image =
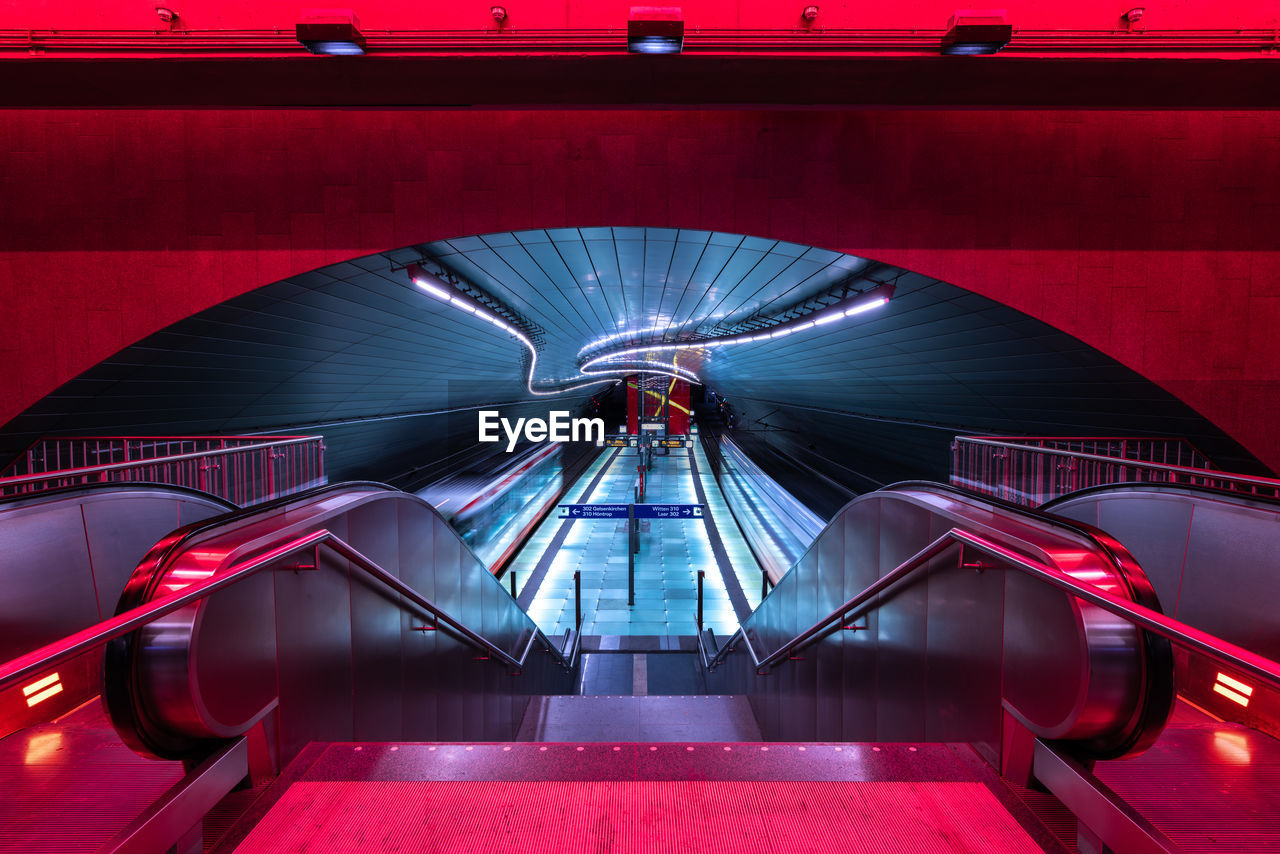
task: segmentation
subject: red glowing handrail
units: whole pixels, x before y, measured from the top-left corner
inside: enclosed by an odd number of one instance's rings
[[[1020,554],[980,536],[954,527],[791,640],[763,658],[759,657],[741,625],[725,646],[703,663],[710,669],[715,667],[739,640],[744,643],[756,669],[761,671],[818,640],[843,622],[846,617],[861,610],[880,594],[928,564],[931,559],[953,546],[965,545],[994,557],[1013,568],[1039,579],[1142,628],[1197,651],[1221,664],[1247,672],[1261,679],[1271,687],[1280,690],[1280,663],[1264,657],[1129,600],[1081,582],[1053,567]]]
[[[226,571],[134,608],[0,665],[0,692],[28,678],[133,631],[253,575],[291,555],[325,546],[349,561],[391,591],[425,611],[445,627],[481,651],[504,662],[514,669],[522,669],[536,641],[541,638],[544,645],[563,666],[571,668],[579,646],[579,637],[565,650],[558,649],[536,626],[520,657],[516,658],[460,622],[349,544],[325,528],[281,544],[257,556],[235,564]]]

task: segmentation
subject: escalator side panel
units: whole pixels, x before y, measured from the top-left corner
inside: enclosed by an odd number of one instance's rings
[[[829,637],[818,641],[814,647],[798,656],[787,674],[780,670],[777,675],[785,693],[783,700],[787,713],[785,717],[784,740],[816,740],[817,708],[817,661],[830,652],[825,648],[839,643]],[[818,605],[818,592],[821,582],[817,549],[811,549],[801,558],[797,571],[803,572],[803,576],[812,579],[812,583],[792,585],[794,605],[788,616],[787,631],[793,636],[806,628],[813,620],[806,621],[806,615],[816,612]]]
[[[1094,519],[1079,519],[1109,532],[1124,532],[1124,536],[1116,535],[1142,564],[1166,613],[1184,622],[1189,622],[1181,607],[1183,601],[1196,602],[1194,598],[1186,599],[1183,589],[1189,546],[1193,539],[1210,545],[1224,536],[1226,545],[1231,546],[1240,532],[1236,525],[1226,524],[1220,533],[1210,530],[1208,539],[1195,536],[1200,531],[1192,531],[1193,520],[1199,509],[1190,501],[1176,500],[1162,501],[1161,513],[1155,514],[1147,513],[1141,502],[1109,501],[1093,501],[1079,509],[1086,515],[1091,515]],[[1217,551],[1215,563],[1235,549]],[[1069,518],[1081,518],[1073,510]],[[1212,632],[1226,639],[1231,635]],[[1230,633],[1235,626],[1223,626]],[[1215,572],[1213,583],[1217,584],[1219,579]]]
[[[865,740],[884,741],[916,741],[924,739],[925,710],[928,700],[927,685],[928,663],[924,655],[928,634],[928,575],[921,573],[918,583],[903,586],[882,596],[878,607],[877,646],[877,679],[875,687],[877,731]],[[909,505],[895,515],[883,514],[879,528],[879,567],[874,577],[867,577],[868,584],[900,565],[934,537],[930,514],[925,508]],[[815,621],[823,615],[814,614]]]
[[[354,739],[352,632],[353,612],[348,562],[327,550],[319,550],[320,568],[301,572],[274,571],[276,613],[275,632],[279,695],[281,758],[295,756],[309,741]],[[331,530],[340,537],[349,536],[344,518],[333,519]],[[214,644],[225,632],[200,632]],[[230,684],[215,692],[220,695],[237,693]]]
[[[406,610],[399,614],[403,654],[400,677],[402,718],[405,739],[420,741],[437,740],[439,731],[438,719],[441,678],[440,656],[441,632],[423,630],[428,622],[423,615]],[[429,600],[437,600],[435,574],[429,570],[434,564],[435,540],[439,532],[433,527],[423,526],[416,537],[400,536],[397,544],[398,558],[402,580]],[[397,528],[404,533],[417,519],[419,508],[406,502],[397,505]]]
[[[954,552],[936,557],[929,567],[927,633],[925,645],[927,669],[924,740],[932,742],[998,742],[1000,734],[1000,707],[1002,679],[1003,616],[1005,612],[1005,584],[1012,580],[1013,573],[998,571],[977,572],[962,563],[978,561],[979,555],[962,554],[959,559]],[[943,534],[935,520],[934,537]]]
[[[403,725],[401,666],[404,610],[398,594],[390,593],[363,574],[349,569],[351,588],[351,626],[352,659],[363,663],[353,671],[353,696],[359,698],[353,709],[354,740],[375,741],[400,737]],[[365,505],[354,509],[346,518],[351,544],[396,577],[404,579],[400,556],[399,514],[381,514],[373,506]]]
[[[880,617],[878,609],[873,609],[846,622],[862,628],[842,631],[842,715],[841,738],[845,740],[871,740],[878,729],[878,705],[876,701],[876,688],[878,676],[878,658],[875,653],[879,643]],[[866,503],[853,507],[840,518],[843,550],[833,568],[845,572],[842,600],[846,601],[875,580],[881,564],[879,527],[880,507],[878,503]]]
[[[1188,545],[1186,563],[1178,606],[1188,616],[1179,618],[1203,630],[1273,658],[1280,657],[1280,621],[1276,615],[1277,573],[1280,567],[1277,551],[1280,539],[1276,514],[1263,514],[1257,511],[1239,511],[1219,505],[1200,505],[1195,510],[1195,522]],[[1228,555],[1230,561],[1229,582],[1222,567]],[[1224,587],[1230,588],[1224,597]]]
[[[118,596],[144,551],[181,524],[181,517],[187,516],[197,520],[208,518],[209,510],[204,505],[175,501],[170,498],[141,498],[130,501],[131,513],[123,514],[108,501],[85,502],[80,505],[84,518],[84,524],[99,602],[99,619],[105,619],[113,613]]]
[[[4,555],[4,594],[0,599],[0,623],[6,627],[0,647],[0,655],[6,661],[98,622],[98,612],[94,580],[80,505],[72,505],[49,509],[39,513],[25,512],[20,524],[0,525],[0,554]]]
[[[816,672],[816,732],[843,732],[844,694],[843,650],[848,632],[838,631],[824,639],[823,644],[831,648],[815,658],[814,665]],[[821,612],[830,612],[846,600],[844,562],[845,548],[844,539],[845,527],[841,526],[817,548],[819,582],[816,588],[817,598],[816,608]]]
[[[462,738],[469,740],[475,739],[475,728],[468,725],[467,698],[464,694],[469,689],[465,677],[466,661],[473,654],[463,643],[447,633],[436,632],[438,646],[435,667],[439,679],[438,722],[440,732],[460,733]],[[460,575],[453,573],[436,573],[435,602],[445,611],[464,623],[471,614],[460,609],[464,583]],[[461,558],[462,545],[460,540],[437,535],[435,539],[434,566],[455,566]],[[454,667],[442,666],[445,661],[454,661]]]

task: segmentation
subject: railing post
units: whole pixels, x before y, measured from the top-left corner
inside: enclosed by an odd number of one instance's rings
[[[697,574],[697,627],[700,635],[703,630],[703,594],[705,571],[700,569]]]
[[[763,599],[768,595],[770,583],[769,575],[767,569],[762,569],[762,589],[761,598]]]
[[[635,555],[638,550],[638,533],[635,528],[637,523],[635,516],[635,504],[628,504],[628,527],[629,533],[628,562],[628,606],[634,606],[635,602]]]
[[[579,631],[582,624],[581,585],[581,571],[577,569],[574,573],[575,601],[575,631]]]
[[[517,598],[517,582],[515,570],[509,570],[508,572],[510,583],[510,591],[513,598]]]
[[[267,494],[266,499],[275,498],[275,480],[274,449],[267,449],[266,454]]]

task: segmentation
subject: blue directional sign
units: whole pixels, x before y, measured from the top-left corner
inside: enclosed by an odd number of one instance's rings
[[[628,504],[560,504],[560,518],[605,519],[613,519],[620,518],[625,519],[629,517]]]
[[[703,504],[636,504],[635,509],[635,517],[640,518],[673,519],[703,519]]]

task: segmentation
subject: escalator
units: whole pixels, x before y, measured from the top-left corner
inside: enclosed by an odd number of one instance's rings
[[[144,553],[124,587],[114,616],[16,658],[0,669],[0,686],[19,686],[35,675],[76,662],[100,662],[105,713],[94,702],[0,741],[0,778],[30,794],[0,805],[0,850],[199,851],[202,825],[244,786],[260,788],[315,740],[509,740],[515,737],[531,697],[572,691],[579,639],[573,630],[554,641],[544,636],[441,516],[418,497],[374,483],[330,486],[172,529],[179,516],[132,541]]]
[[[909,482],[858,497],[839,512],[735,635],[697,639],[708,697],[575,697],[579,637],[546,637],[434,509],[417,497],[373,483],[334,486],[179,528],[152,546],[126,584],[116,617],[35,654],[44,666],[107,643],[104,669],[109,722],[71,718],[86,741],[69,754],[116,806],[121,821],[87,842],[52,850],[199,851],[202,823],[217,851],[288,850],[301,838],[318,851],[359,836],[374,850],[449,844],[507,847],[529,836],[524,819],[586,850],[646,849],[683,839],[696,849],[720,838],[726,851],[816,847],[819,838],[892,832],[895,844],[945,850],[1179,850],[1171,832],[1132,808],[1150,794],[1152,774],[1113,771],[1186,756],[1188,710],[1175,698],[1176,651],[1188,628],[1162,615],[1155,589],[1124,544],[1091,525],[1012,507],[935,484]],[[1275,663],[1215,640],[1207,653],[1255,678],[1280,679]],[[51,795],[27,817],[50,828],[78,826],[76,801]],[[107,743],[153,759],[106,763]],[[6,739],[15,756],[52,730]],[[921,827],[896,820],[867,824],[858,815],[919,816]],[[1271,758],[1271,742],[1246,740],[1240,749]],[[239,819],[223,817],[237,790],[246,792]],[[556,696],[571,701],[554,720],[543,713]],[[7,666],[1,679],[19,679],[30,658]],[[818,812],[803,820],[790,805],[798,798]],[[721,814],[738,815],[738,824],[715,831]],[[1071,833],[1048,832],[1054,820],[1068,823]],[[163,782],[144,770],[170,768]]]
[[[175,528],[233,511],[231,504],[206,493],[174,486],[145,484],[104,484],[60,489],[0,501],[0,553],[3,565],[3,590],[0,594],[0,661],[11,660],[110,617],[132,571],[153,543]],[[56,670],[35,671],[27,681],[0,692],[0,736],[61,715],[101,692],[101,674],[98,660],[92,656],[66,662]]]

